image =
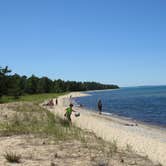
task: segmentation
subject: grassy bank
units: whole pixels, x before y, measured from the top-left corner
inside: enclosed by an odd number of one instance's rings
[[[42,108],[35,103],[25,102],[21,102],[23,103],[20,103],[8,105],[8,109],[11,110],[12,108],[12,112],[11,112],[1,120],[0,127],[0,131],[1,135],[5,135],[9,136],[15,134],[33,134],[43,136],[50,136],[55,139],[60,140],[70,139],[77,138],[77,139],[82,137],[81,134],[80,129],[79,129],[75,127],[70,127],[68,121],[67,121],[56,116],[54,116],[54,114],[43,108]]]
[[[55,98],[62,95],[67,94],[67,92],[65,93],[45,93],[41,94],[27,95],[20,96],[18,99],[16,99],[12,96],[4,96],[1,98],[0,99],[0,103],[6,103],[13,102],[26,101],[39,103],[43,102],[43,101],[51,98]]]

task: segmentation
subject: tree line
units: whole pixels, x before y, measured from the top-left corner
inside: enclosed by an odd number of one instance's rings
[[[14,96],[15,98],[19,98],[19,96],[26,94],[31,94],[50,93],[57,93],[75,91],[97,90],[109,89],[113,89],[120,88],[116,85],[108,85],[95,82],[83,82],[69,81],[65,81],[60,79],[54,80],[50,79],[47,77],[42,77],[40,78],[34,75],[30,77],[25,76],[21,76],[18,74],[11,74],[10,75],[11,71],[7,66],[4,68],[0,67],[0,98],[4,95],[10,96]]]

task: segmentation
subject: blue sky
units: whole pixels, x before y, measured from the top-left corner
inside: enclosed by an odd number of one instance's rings
[[[13,71],[20,74],[29,76],[33,74],[40,76],[47,76],[53,79],[61,78],[65,80],[88,81],[96,81],[104,83],[113,83],[122,86],[155,85],[166,84],[166,78],[165,74],[166,70],[166,0],[13,0],[0,1],[0,66],[4,66],[8,65]]]

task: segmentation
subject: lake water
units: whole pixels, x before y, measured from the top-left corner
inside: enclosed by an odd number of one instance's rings
[[[139,87],[123,88],[115,90],[113,90],[88,92],[85,92],[91,95],[89,96],[77,98],[75,100],[78,104],[82,104],[84,107],[89,109],[93,111],[97,111],[97,102],[100,98],[102,100],[103,108],[103,112],[109,115],[116,115],[128,118],[139,121],[145,122],[150,124],[157,125],[164,127],[166,127],[166,86],[156,86],[150,87]]]

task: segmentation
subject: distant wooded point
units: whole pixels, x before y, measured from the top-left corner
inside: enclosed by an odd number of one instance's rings
[[[24,94],[31,94],[50,93],[57,93],[75,91],[79,91],[96,90],[113,89],[120,88],[116,85],[111,85],[103,84],[95,82],[84,82],[68,81],[64,81],[60,79],[54,80],[52,80],[47,77],[42,77],[40,78],[34,75],[30,76],[32,77],[22,76],[21,76],[17,74],[10,75],[11,71],[6,65],[5,69],[0,67],[0,98],[4,95],[14,96],[16,98]]]

